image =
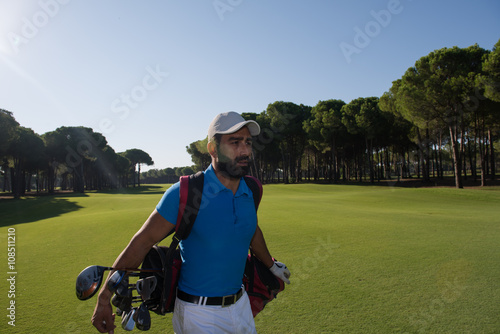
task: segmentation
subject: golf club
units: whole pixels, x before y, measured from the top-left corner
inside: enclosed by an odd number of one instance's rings
[[[137,284],[129,284],[129,276],[137,276],[141,274],[129,273],[117,269],[110,277],[107,282],[108,289],[113,293],[115,293],[121,296],[127,296],[127,288],[135,288]]]
[[[132,331],[135,325],[134,317],[135,311],[136,313],[136,308],[132,308],[129,312],[124,315],[126,316],[122,316],[122,320],[121,324],[123,329],[127,331]]]
[[[88,267],[81,271],[77,278],[76,283],[76,294],[78,299],[82,300],[86,300],[92,297],[99,289],[102,283],[104,271],[109,270],[120,270],[124,271],[155,272],[159,272],[162,270],[150,269],[117,269],[117,268],[94,265]],[[128,274],[134,276],[139,276],[139,274],[133,273]]]
[[[139,279],[136,283],[136,289],[137,291],[141,296],[144,301],[149,300],[153,291],[155,290],[157,283],[157,278],[154,276],[150,276],[142,279]]]
[[[132,295],[132,289],[129,289],[127,295],[121,296],[116,294],[112,297],[111,301],[112,305],[116,307],[120,310],[124,312],[129,312],[132,306],[132,303],[138,302],[142,302],[142,301],[141,297]]]
[[[135,286],[135,284],[121,284],[114,292],[116,295],[121,296],[128,296],[128,290],[134,290]]]
[[[112,298],[111,303],[120,310],[126,313],[130,311],[132,302],[132,294],[131,291],[129,296],[119,296],[115,294]]]
[[[90,298],[97,292],[99,288],[102,283],[103,275],[104,271],[112,269],[111,267],[106,267],[94,265],[95,266],[90,266],[81,271],[77,278],[76,283],[76,294],[78,299],[82,300],[86,300]]]
[[[142,303],[138,309],[136,309],[136,311],[134,315],[134,320],[136,324],[137,329],[144,331],[146,331],[150,329],[151,325],[151,318],[149,310],[145,304],[146,303]]]
[[[121,284],[124,283],[128,286],[128,280],[126,276],[126,271],[116,270],[110,277],[107,282],[108,289],[113,293],[114,293]]]

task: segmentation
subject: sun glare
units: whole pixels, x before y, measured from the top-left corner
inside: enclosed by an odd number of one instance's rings
[[[27,38],[23,35],[23,28],[24,30],[24,34],[30,29],[25,27],[36,9],[37,11],[38,3],[34,2],[29,3],[22,1],[0,1],[0,52],[5,55],[13,55],[17,54],[20,48],[23,40]]]

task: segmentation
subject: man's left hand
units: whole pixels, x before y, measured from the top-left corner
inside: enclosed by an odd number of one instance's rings
[[[286,266],[286,265],[278,261],[275,261],[273,265],[269,269],[275,276],[283,280],[285,283],[290,284],[290,282],[289,278],[291,274],[289,270]]]

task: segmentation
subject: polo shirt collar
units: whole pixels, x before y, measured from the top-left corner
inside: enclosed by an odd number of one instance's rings
[[[223,185],[217,177],[213,168],[212,164],[211,164],[205,171],[205,186],[208,186],[210,193],[215,194],[226,190],[231,191]],[[239,186],[235,195],[237,197],[244,195],[250,196],[250,191],[246,183],[242,177],[240,180]]]

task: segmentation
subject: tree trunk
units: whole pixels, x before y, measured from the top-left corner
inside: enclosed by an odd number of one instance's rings
[[[407,172],[408,174],[407,173],[408,178],[411,178],[412,176],[411,169],[410,152],[408,149],[407,156],[407,170],[408,168]]]
[[[141,169],[141,165],[139,162],[138,164],[138,175],[137,173],[138,177],[137,175],[138,187],[142,186],[140,184],[140,182]]]
[[[486,184],[486,153],[485,155],[486,147],[485,128],[484,123],[484,119],[483,117],[482,124],[478,127],[480,128],[479,135],[479,140],[478,140],[480,147],[480,155],[481,175],[481,186],[485,186]]]
[[[73,169],[73,188],[74,192],[83,193],[84,193],[85,186],[84,181],[84,175],[83,160],[80,164]]]
[[[460,137],[461,139],[459,143],[458,138],[458,129],[457,132],[457,137],[456,135],[457,140],[456,142],[457,144],[460,143],[459,145],[459,149],[461,162],[463,162],[463,168],[462,170],[464,175],[463,177],[466,181],[467,179],[467,170],[466,166],[465,147],[465,138],[463,129],[462,128]]]
[[[450,125],[449,128],[450,132],[450,136],[452,148],[453,161],[454,165],[455,179],[455,186],[460,189],[463,188],[462,176],[461,171],[461,163],[462,165],[460,150],[457,138],[457,135],[456,130],[453,125]]]
[[[50,162],[47,171],[48,192],[49,194],[53,194],[55,189],[55,173],[54,168],[51,163]]]
[[[442,133],[440,130],[439,134],[438,145],[438,154],[439,168],[438,175],[441,180],[444,179],[444,173],[442,157]]]
[[[11,177],[12,191],[15,199],[16,198],[20,198],[22,193],[23,193],[23,183],[22,176],[23,176],[21,172],[22,170],[21,166],[21,162],[16,159],[14,159],[14,168],[11,168]]]
[[[417,128],[418,151],[419,156],[419,160],[418,171],[419,169],[418,177],[420,177],[420,170],[422,173],[423,181],[425,182],[429,181],[429,179],[428,168],[426,167],[425,150],[421,136],[419,128]]]
[[[425,173],[427,181],[431,180],[430,179],[430,171],[432,158],[430,154],[430,137],[428,124],[426,128],[425,147],[425,162],[426,160],[425,167],[426,170]]]
[[[6,192],[8,188],[10,192],[11,188],[8,183],[8,174],[10,171],[10,167],[9,169],[8,164],[6,168],[5,167],[6,165],[3,166],[4,175],[3,192]]]
[[[372,140],[368,140],[368,138],[365,139],[366,143],[366,156],[369,169],[369,171],[370,183],[374,183],[374,173],[372,159],[373,161],[372,146]]]
[[[477,148],[476,148],[478,141],[480,146],[481,145],[481,141],[480,139],[478,140],[477,135],[476,135],[473,141],[468,140],[467,149],[469,157],[469,161],[471,172],[472,177],[475,182],[477,180],[477,176],[476,165],[475,157],[477,154]],[[471,147],[474,146],[474,148]]]
[[[287,169],[287,163],[284,151],[285,150],[281,147],[282,163],[283,177],[283,181],[286,185],[287,184],[289,183]],[[279,176],[278,177],[279,179]]]
[[[490,166],[491,172],[491,180],[495,180],[496,178],[495,159],[494,149],[493,140],[491,132],[491,129],[488,129],[488,139],[490,147],[490,160],[491,168]]]
[[[308,152],[307,157],[307,181],[310,182],[310,152]]]
[[[28,173],[26,181],[25,188],[24,186],[25,191],[30,192],[31,190],[32,174],[33,173]]]
[[[438,168],[437,153],[436,145],[434,143],[432,146],[432,177],[435,178],[436,176],[436,172]]]

